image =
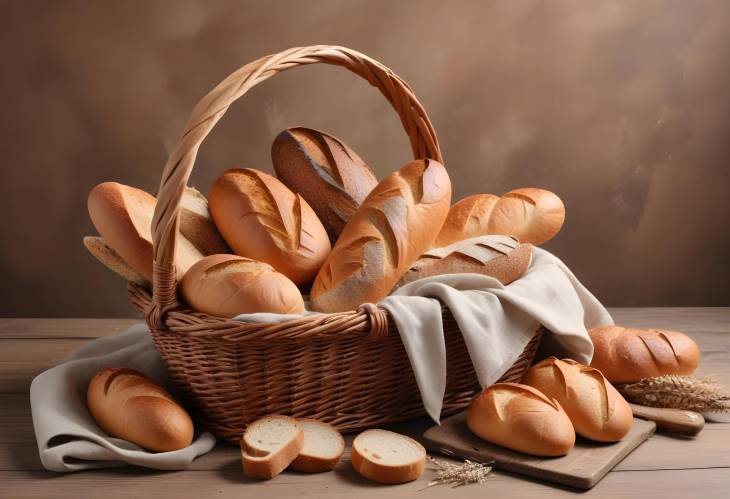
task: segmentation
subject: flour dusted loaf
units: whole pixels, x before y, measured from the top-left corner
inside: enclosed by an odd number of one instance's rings
[[[524,378],[522,383],[535,387],[548,397],[557,400],[568,415],[577,433],[583,437],[598,441],[613,442],[620,440],[630,431],[633,420],[632,410],[626,401],[597,369],[583,365],[571,359],[559,360],[551,356],[530,368]]]
[[[353,440],[351,454],[351,462],[354,469],[364,477],[377,482],[389,484],[403,483],[415,480],[423,473],[425,466],[426,452],[422,445],[409,437],[385,430],[373,429],[362,432]]]
[[[294,461],[304,446],[304,433],[298,421],[288,416],[278,415],[271,415],[262,418],[248,425],[240,441],[244,474],[252,478],[263,479],[270,479],[278,475]]]
[[[184,409],[161,387],[148,377],[132,369],[121,367],[104,368],[91,379],[87,391],[87,405],[91,414],[102,429],[111,436],[126,440],[152,451],[163,452],[181,449],[191,444],[194,430],[192,420]]]
[[[279,179],[295,192],[299,193],[310,205],[318,215],[326,229],[332,243],[335,242],[345,225],[378,182],[375,176],[367,165],[355,152],[339,139],[321,131],[300,127],[286,129],[277,136],[272,145],[271,154],[274,168]]]
[[[133,269],[140,274],[148,281],[152,282],[153,250],[151,224],[156,202],[154,197],[142,190],[114,182],[105,182],[94,187],[88,197],[88,209],[93,224],[106,243]],[[177,234],[174,260],[178,281],[192,265],[204,256],[187,238]]]
[[[207,256],[191,267],[180,283],[180,291],[187,304],[195,310],[216,316],[229,318],[244,313],[268,312],[286,314],[304,312],[304,304],[302,296],[295,284],[284,275],[274,270],[270,265],[235,255],[220,254]]]
[[[379,183],[366,199],[344,228],[329,257],[320,270],[311,289],[311,301],[314,309],[323,312],[336,312],[353,310],[363,303],[376,303],[389,293],[398,280],[433,242],[447,215],[451,196],[451,187],[449,178],[444,167],[436,161],[425,159],[411,162]]]
[[[409,269],[396,284],[395,288],[422,278],[438,275],[461,273],[475,273],[497,278],[504,286],[521,277],[527,270],[532,260],[532,244],[519,244],[517,240],[510,236],[482,236],[480,237],[463,240],[442,248],[433,248],[425,252]]]
[[[303,447],[296,459],[291,463],[290,467],[295,470],[305,472],[321,472],[331,470],[337,465],[343,454],[345,446],[344,439],[337,429],[330,425],[314,419],[298,418],[299,423],[304,433]]]
[[[589,334],[594,345],[594,354],[591,365],[602,372],[605,377],[613,383],[622,383],[635,382],[645,378],[666,375],[691,375],[698,366],[700,354],[697,344],[688,336],[680,332],[667,330],[627,328],[620,326],[609,326],[590,329]]]
[[[557,401],[549,398],[533,387],[514,383],[497,383],[487,388],[473,399],[467,411],[467,425],[472,432],[484,440],[518,451],[539,456],[559,456],[567,454],[573,447],[575,440],[575,432],[569,417]]]
[[[286,276],[299,286],[305,286],[310,283],[330,252],[330,243],[326,232],[314,211],[299,194],[295,194],[277,179],[261,171],[248,168],[227,170],[214,183],[209,194],[209,208],[215,223],[228,244],[238,255],[267,263]]]
[[[512,235],[518,238],[520,242],[538,245],[547,241],[557,234],[563,225],[565,214],[565,208],[560,198],[550,191],[534,188],[521,188],[509,192],[500,197],[490,194],[480,194],[467,197],[454,204],[451,208],[447,219],[435,242],[435,246],[446,246],[463,239],[487,235]]]

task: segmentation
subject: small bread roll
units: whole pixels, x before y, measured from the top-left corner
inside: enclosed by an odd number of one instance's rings
[[[303,298],[296,285],[284,275],[275,271],[270,265],[239,256],[222,254],[206,256],[191,268],[180,283],[181,293],[188,305],[194,310],[216,316],[229,318],[244,313],[269,312],[287,314],[304,312]]]
[[[559,360],[551,356],[529,369],[522,383],[535,387],[548,397],[556,399],[568,415],[577,433],[583,437],[598,441],[613,442],[620,440],[631,430],[633,419],[632,410],[626,401],[597,369],[583,365],[571,359]]]
[[[557,401],[549,398],[533,387],[514,383],[497,383],[485,389],[482,393],[475,396],[467,410],[467,425],[474,434],[489,442],[522,452],[538,456],[559,456],[567,454],[572,448],[575,442],[575,433],[572,423],[563,409]]]
[[[594,353],[591,366],[601,371],[606,378],[613,383],[622,383],[635,382],[645,378],[666,375],[691,375],[698,366],[700,354],[697,344],[688,336],[680,332],[667,330],[626,328],[619,326],[609,326],[590,329],[589,334],[594,345]]]
[[[164,452],[181,449],[190,445],[193,437],[193,423],[186,411],[161,387],[145,375],[129,368],[114,367],[104,369],[97,373],[89,383],[87,393],[87,404],[90,412],[101,428],[111,436],[126,440],[152,451]]]
[[[209,195],[209,208],[215,223],[229,246],[239,255],[269,264],[301,287],[309,284],[329,254],[331,247],[326,231],[315,213],[309,205],[299,194],[295,194],[277,179],[263,172],[252,169],[233,169],[225,172],[214,182]]]

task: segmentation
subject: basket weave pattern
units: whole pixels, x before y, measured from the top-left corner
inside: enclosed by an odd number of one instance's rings
[[[366,79],[384,95],[398,114],[411,143],[414,157],[442,160],[436,136],[427,114],[406,83],[382,64],[345,47],[317,46],[291,49],[259,59],[234,72],[196,105],[164,168],[152,225],[154,252],[153,293],[130,283],[129,292],[133,304],[144,313],[155,343],[182,395],[201,423],[219,437],[236,443],[248,423],[270,412],[312,417],[331,423],[344,432],[413,418],[425,414],[408,356],[386,311],[366,303],[356,311],[316,315],[280,323],[243,323],[191,311],[178,301],[173,263],[180,200],[201,143],[231,104],[255,85],[281,71],[298,66],[319,63],[339,65]],[[442,310],[447,351],[447,389],[444,401],[444,415],[461,410],[480,388],[459,328],[447,309]],[[543,329],[538,331],[502,381],[518,381],[531,363]]]

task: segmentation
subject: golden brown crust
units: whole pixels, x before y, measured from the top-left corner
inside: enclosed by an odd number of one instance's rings
[[[697,344],[688,336],[680,332],[667,330],[626,328],[618,325],[591,329],[589,334],[594,345],[594,354],[591,366],[600,370],[608,380],[614,383],[636,382],[644,378],[666,375],[691,375],[698,366],[700,354]]]
[[[523,383],[535,387],[549,397],[556,399],[568,415],[577,433],[584,437],[597,441],[614,442],[624,437],[631,428],[633,417],[630,406],[625,400],[597,369],[583,365],[571,359],[560,360],[550,357],[533,366],[524,377]]]
[[[102,237],[84,236],[83,241],[84,245],[87,249],[97,260],[108,268],[128,281],[143,287],[150,287],[150,282],[139,273],[133,269],[110,247],[106,243]]]
[[[386,295],[414,261],[431,245],[448,212],[451,190],[449,178],[443,166],[432,160],[419,160],[408,164],[378,184],[345,227],[332,252],[318,273],[311,291],[312,305],[316,311],[333,312],[352,310],[364,303],[376,303]]]
[[[268,263],[300,286],[305,286],[311,281],[330,251],[330,243],[324,228],[312,209],[302,197],[292,192],[276,178],[254,169],[233,169],[225,172],[216,180],[209,193],[209,207],[214,220],[225,240],[238,255]]]
[[[215,225],[209,212],[207,199],[196,189],[191,187],[186,187],[181,199],[180,220],[180,233],[186,238],[204,255],[232,253]]]

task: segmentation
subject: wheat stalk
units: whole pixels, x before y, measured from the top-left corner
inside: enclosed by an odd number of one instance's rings
[[[472,483],[476,483],[483,484],[493,467],[480,463],[466,460],[462,463],[451,463],[439,460],[429,456],[428,459],[437,469],[435,478],[426,487],[443,484],[451,484],[455,487]]]
[[[698,378],[691,376],[666,375],[661,377],[646,378],[634,383],[629,383],[617,386],[618,390],[628,399],[632,402],[646,406],[681,409],[699,412],[730,412],[730,395],[713,377]]]

